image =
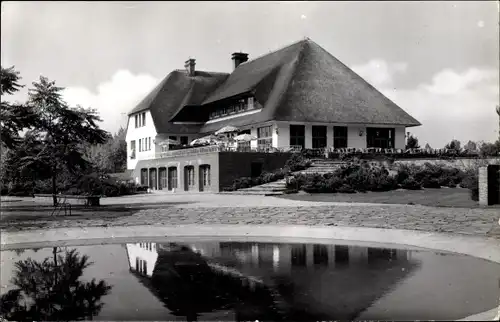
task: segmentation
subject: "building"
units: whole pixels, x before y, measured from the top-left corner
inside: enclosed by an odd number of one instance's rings
[[[304,320],[329,320],[333,319],[354,320],[364,311],[371,306],[419,269],[420,263],[412,258],[411,251],[400,249],[387,249],[344,245],[226,242],[211,241],[182,244],[164,244],[150,243],[126,244],[130,272],[172,311],[182,315],[194,312],[201,315],[200,320],[208,320],[202,317],[204,313],[223,309],[234,311],[234,316],[241,316],[237,302],[243,302],[247,306],[254,306],[255,314],[262,314],[267,306],[275,306],[288,318],[298,316],[293,307],[306,309],[308,316],[303,316]],[[230,296],[222,303],[216,303],[213,298],[219,298],[216,289]],[[278,279],[288,285],[290,289],[280,289],[274,282]],[[270,302],[252,303],[254,299],[263,299],[267,296]],[[259,320],[263,317],[256,315],[241,320]],[[175,295],[177,302],[167,301]],[[246,293],[251,296],[245,297],[238,296]],[[205,289],[209,285],[214,289]]]
[[[127,143],[127,169],[134,170],[133,176],[138,183],[147,184],[154,189],[161,189],[189,191],[218,191],[237,176],[248,176],[283,165],[273,156],[262,156],[263,152],[297,149],[351,148],[362,149],[373,147],[404,149],[406,128],[421,124],[328,52],[310,39],[305,39],[273,52],[251,60],[246,53],[233,53],[234,70],[230,74],[226,73],[199,71],[195,69],[195,59],[188,59],[183,70],[174,70],[129,113],[126,139]],[[168,139],[187,145],[193,140],[213,133],[226,126],[236,127],[239,133],[249,133],[257,139],[250,142],[251,152],[245,152],[245,156],[233,156],[244,152],[225,153],[217,147],[191,148],[171,151],[161,143]],[[252,165],[239,163],[246,160],[255,160]],[[245,167],[242,172],[234,171],[235,166]]]

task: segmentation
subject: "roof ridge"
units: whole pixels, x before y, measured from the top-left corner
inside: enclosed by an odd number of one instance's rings
[[[200,72],[212,74],[228,75],[231,73],[223,72],[210,71],[200,70],[195,70],[195,72]],[[184,69],[174,69],[173,71],[179,72],[183,72],[186,73],[186,70]]]
[[[262,58],[268,55],[273,54],[286,49],[293,46],[301,43],[302,42],[306,43],[308,41],[312,41],[311,39],[307,37],[307,38],[296,41],[290,44],[279,48],[267,53],[263,54],[240,64],[238,67],[242,65],[250,63]]]

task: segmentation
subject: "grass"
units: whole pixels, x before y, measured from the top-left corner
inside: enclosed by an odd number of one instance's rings
[[[411,204],[438,207],[449,207],[472,208],[476,208],[480,207],[477,202],[470,199],[469,190],[461,188],[443,188],[439,189],[407,190],[396,190],[384,192],[373,192],[349,194],[335,193],[307,194],[292,194],[280,196],[280,198],[284,198],[294,200],[312,201],[323,202],[341,202],[364,203],[401,204]],[[492,207],[500,207],[500,205],[496,205]]]

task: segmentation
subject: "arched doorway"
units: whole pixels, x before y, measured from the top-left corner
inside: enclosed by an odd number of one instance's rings
[[[210,186],[211,177],[210,165],[200,165],[199,170],[199,191],[206,191]]]
[[[178,186],[177,171],[177,167],[169,167],[168,170],[168,190],[176,189]]]
[[[157,169],[155,168],[150,168],[149,171],[149,188],[152,189],[157,189]]]
[[[195,185],[195,177],[194,170],[195,172],[194,166],[189,165],[184,167],[184,190],[187,191],[192,190]]]
[[[159,169],[159,190],[163,190],[165,188],[169,189],[168,188],[167,173],[167,169],[164,167],[160,168]]]

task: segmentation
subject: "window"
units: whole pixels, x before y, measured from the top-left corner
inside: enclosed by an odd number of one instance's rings
[[[142,169],[141,170],[141,179],[140,181],[141,185],[147,185],[148,181],[148,169],[144,168]]]
[[[238,113],[245,112],[243,111],[254,109],[254,98],[251,97],[247,99],[240,99],[232,102],[229,105],[217,108],[209,112],[209,119],[212,119]]]
[[[258,148],[261,149],[268,148],[272,146],[272,126],[264,126],[266,127],[261,127],[257,129],[258,144]]]
[[[290,146],[300,146],[305,149],[305,126],[303,125],[290,125]]]
[[[254,108],[254,99],[253,97],[249,97],[248,100],[248,109],[250,109],[250,110]]]
[[[301,244],[303,245],[296,245],[292,246],[291,255],[291,262],[292,266],[306,266],[307,261],[306,258],[306,245]]]
[[[367,140],[367,148],[393,148],[394,144],[395,128],[367,128],[366,134]]]
[[[327,130],[326,126],[312,126],[312,145],[313,149],[325,148],[327,144]]]
[[[194,166],[185,166],[184,171],[184,177],[185,187],[184,187],[186,191],[190,189],[188,188],[191,187],[195,185]]]
[[[327,265],[328,263],[328,255],[327,246],[323,245],[314,245],[313,248],[313,260],[315,265]]]
[[[136,141],[134,140],[132,140],[130,146],[131,147],[130,152],[130,157],[131,159],[135,159],[136,155],[135,156],[136,152]]]
[[[334,126],[333,131],[334,129],[334,148],[347,148],[348,146],[348,128],[343,126]]]
[[[136,114],[134,117],[135,122],[135,126],[136,128],[145,126],[146,124],[146,112],[142,112],[144,113]]]
[[[177,142],[177,136],[169,136],[169,140],[171,140]],[[169,149],[171,149],[175,146],[174,144],[170,144],[169,147]]]
[[[151,137],[149,137],[148,140],[148,150],[151,150]]]
[[[390,261],[398,259],[396,255],[397,253],[395,249],[391,249],[373,248],[369,247],[368,250],[368,262],[371,263],[379,261]]]
[[[170,190],[174,189],[178,187],[177,174],[177,167],[169,167],[168,170],[168,190]]]
[[[181,136],[180,139],[180,144],[183,145],[188,145],[189,141],[188,136]]]
[[[349,250],[348,246],[340,245],[335,245],[335,263],[338,264],[348,264],[349,262]]]
[[[200,182],[202,186],[210,186],[210,165],[201,165],[200,168]]]
[[[142,139],[139,139],[139,152],[142,152]]]

